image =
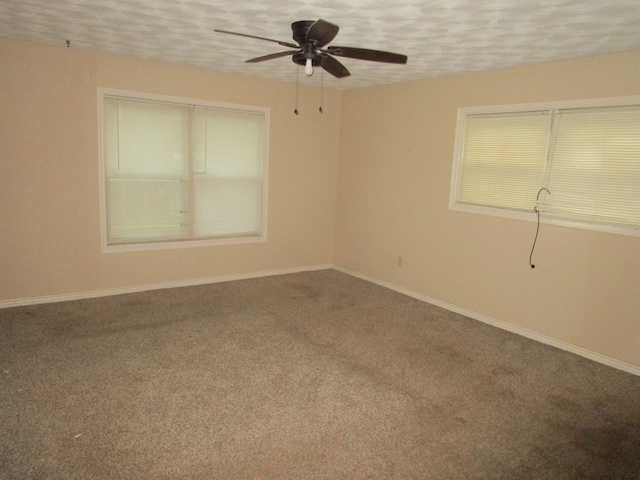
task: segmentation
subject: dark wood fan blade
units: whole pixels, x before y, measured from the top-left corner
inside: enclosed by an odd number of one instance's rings
[[[290,55],[292,55],[299,52],[301,50],[295,50],[291,51],[285,51],[271,54],[246,60],[246,63],[256,63],[269,60],[278,58]]]
[[[315,44],[318,48],[328,44],[335,38],[339,30],[339,26],[325,20],[319,19],[310,26],[307,32],[307,41]]]
[[[228,31],[222,30],[214,29],[214,32],[234,35],[261,40],[267,41],[279,44],[279,45],[291,48],[299,48],[299,46],[295,44],[288,42],[281,41],[263,37],[246,34]]]
[[[338,78],[342,78],[350,75],[350,73],[345,66],[340,63],[339,61],[327,54],[322,54],[322,67],[328,72],[332,75]]]
[[[327,48],[326,52],[336,56],[379,62],[401,64],[406,64],[408,57],[404,55],[389,52],[358,48],[332,46]]]

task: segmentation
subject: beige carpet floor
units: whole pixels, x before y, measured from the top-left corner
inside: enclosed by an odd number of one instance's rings
[[[640,378],[443,310],[332,269],[312,272],[0,310],[0,479],[640,479]]]

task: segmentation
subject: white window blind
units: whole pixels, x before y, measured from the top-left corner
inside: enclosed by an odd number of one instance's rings
[[[122,99],[108,98],[105,107],[104,140],[106,174],[107,214],[107,234],[109,243],[158,240],[173,240],[189,237],[189,167],[190,145],[190,111],[188,107]]]
[[[195,111],[195,130],[196,134],[194,173],[194,235],[200,237],[239,234],[258,234],[261,229],[261,201],[263,193],[262,179],[263,173],[263,115],[244,112],[197,107]]]
[[[549,215],[556,218],[578,220],[591,223],[622,225],[636,228],[640,227],[640,105],[603,108],[560,110],[555,114],[552,147],[550,151],[549,178],[547,186],[552,194],[545,197],[545,202]]]
[[[545,110],[499,111],[486,113],[474,111],[459,116],[457,154],[454,163],[451,208],[472,211],[472,207],[479,207],[483,214],[488,209],[498,212],[533,212],[536,207],[543,217],[552,221],[601,230],[635,234],[640,227],[640,105],[634,103],[606,106],[567,108],[549,108]],[[537,196],[543,186],[551,193]]]
[[[225,239],[258,237],[262,236],[265,189],[265,112],[104,95],[103,116],[103,164],[106,246],[211,239]]]
[[[547,112],[536,112],[468,115],[464,125],[464,140],[456,196],[458,202],[473,205],[489,205],[506,209],[528,211],[535,205],[536,195],[544,180],[550,131],[551,117]]]

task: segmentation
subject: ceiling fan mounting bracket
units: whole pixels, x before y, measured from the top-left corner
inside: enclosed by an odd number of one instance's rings
[[[304,20],[302,21],[297,21],[292,23],[291,27],[293,34],[293,38],[298,44],[302,44],[307,43],[307,33],[310,27],[315,21]]]

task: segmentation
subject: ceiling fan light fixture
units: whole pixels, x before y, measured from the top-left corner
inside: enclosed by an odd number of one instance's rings
[[[313,61],[311,58],[307,58],[306,61],[304,71],[307,76],[312,76],[314,72],[313,65]]]

